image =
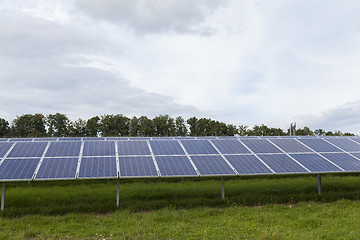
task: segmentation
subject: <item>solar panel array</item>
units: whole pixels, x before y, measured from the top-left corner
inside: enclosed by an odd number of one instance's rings
[[[50,138],[0,139],[0,181],[20,181],[70,179],[119,178],[168,177],[221,176],[272,174],[293,174],[339,172],[355,172],[360,171],[360,137],[310,137],[177,137],[155,138],[146,137],[140,138]]]

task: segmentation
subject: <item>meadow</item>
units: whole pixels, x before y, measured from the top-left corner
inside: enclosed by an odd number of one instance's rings
[[[120,206],[116,209],[116,180],[33,182],[29,184],[25,182],[7,183],[5,212],[0,213],[0,239],[205,239],[359,239],[360,213],[360,177],[356,174],[328,174],[322,176],[322,196],[317,196],[317,175],[238,177],[225,177],[225,201],[221,200],[220,189],[220,178],[189,178],[120,180]]]

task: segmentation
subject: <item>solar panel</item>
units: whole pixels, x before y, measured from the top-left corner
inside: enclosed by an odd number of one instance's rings
[[[355,141],[359,143],[360,143],[360,138],[358,137],[354,137],[350,139],[354,141]]]
[[[118,147],[118,154],[121,155],[149,155],[151,154],[148,146],[146,141],[119,141],[118,143],[117,141]]]
[[[341,150],[328,143],[322,139],[306,138],[308,139],[299,139],[299,141],[303,143],[312,149],[317,152],[341,152]]]
[[[0,138],[0,142],[4,141],[8,141],[8,139],[6,138]]]
[[[180,145],[178,141],[174,140],[159,140],[155,141],[150,141],[150,143],[152,150],[155,155],[185,155],[185,153]]]
[[[322,153],[321,155],[323,156],[340,167],[346,171],[359,171],[360,169],[360,160],[357,159],[346,153]]]
[[[314,152],[308,148],[294,139],[271,139],[270,141],[272,142],[283,150],[284,152],[289,153],[297,153],[310,152]]]
[[[243,139],[245,140],[240,140],[255,153],[282,153],[281,151],[267,140],[263,139],[257,139],[247,140]]]
[[[220,155],[213,155],[211,156],[191,156],[191,158],[201,175],[235,175],[235,173]]]
[[[158,174],[152,158],[153,157],[147,156],[138,156],[134,157],[119,157],[120,176],[123,177],[154,177],[158,176]]]
[[[32,180],[33,175],[35,171],[40,160],[40,158],[22,158],[14,159],[6,158],[0,166],[0,180]]]
[[[307,170],[300,165],[295,161],[285,154],[269,154],[267,155],[259,155],[259,158],[265,162],[270,168],[274,170],[275,173],[304,173],[308,172]]]
[[[14,143],[4,142],[0,142],[0,158],[4,157],[12,145]]]
[[[235,154],[250,153],[250,151],[242,144],[237,140],[212,140],[212,142],[216,147],[222,154]]]
[[[75,179],[76,171],[77,170],[78,158],[44,158],[35,178],[36,179]]]
[[[106,137],[106,140],[110,140],[123,141],[127,141],[128,139],[128,137]]]
[[[83,156],[115,156],[115,142],[113,141],[85,141],[84,144],[83,152]]]
[[[189,154],[218,154],[218,153],[214,147],[212,146],[208,140],[182,140],[181,142]]]
[[[312,172],[341,172],[342,170],[332,164],[317,154],[313,154],[312,153],[308,154],[292,154],[290,155],[307,168]]]
[[[272,173],[256,156],[252,155],[227,155],[226,158],[237,171],[240,174],[268,174]]]
[[[14,142],[14,141],[19,142],[31,141],[34,139],[32,138],[12,138],[10,139],[9,140],[9,141]]]
[[[349,152],[360,151],[360,144],[359,144],[355,142],[350,140],[351,139],[341,138],[332,138],[330,139],[325,139],[329,142],[337,146],[345,151]]]
[[[116,158],[114,157],[82,157],[79,171],[78,178],[116,178],[118,174],[117,175]]]
[[[83,141],[103,141],[107,139],[104,137],[85,137],[84,136]]]
[[[41,157],[48,143],[46,142],[17,142],[16,144],[8,156],[9,158],[14,157]]]
[[[60,141],[80,141],[83,139],[80,137],[69,137],[65,138],[64,137],[57,139]]]
[[[81,142],[79,141],[65,141],[61,142],[51,142],[51,143],[46,153],[45,157],[56,157],[79,156],[80,152]]]
[[[196,176],[197,174],[195,170],[189,160],[186,156],[156,156],[156,160],[160,171],[162,176]]]

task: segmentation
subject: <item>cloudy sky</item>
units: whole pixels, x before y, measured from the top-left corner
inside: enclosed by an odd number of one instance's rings
[[[29,113],[65,113],[72,121],[80,117],[84,119],[97,115],[122,113],[129,117],[145,115],[151,117],[161,114],[188,117],[207,117],[228,123],[249,125],[260,124],[286,129],[291,122],[297,122],[298,127],[308,126],[312,129],[320,128],[360,134],[360,2],[355,0],[340,1],[236,0],[61,0],[32,1],[0,0],[0,117],[11,121],[17,116]]]

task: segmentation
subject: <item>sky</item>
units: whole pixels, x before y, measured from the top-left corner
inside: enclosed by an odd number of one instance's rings
[[[250,126],[264,124],[270,127],[288,128],[290,123],[297,122],[298,129],[307,126],[313,129],[335,130],[360,134],[360,1],[306,0],[300,1],[278,0],[271,1],[259,0],[61,0],[0,0],[0,117],[10,122],[18,116],[37,113],[48,114],[63,113],[73,120],[108,114],[123,114],[129,117],[144,115],[150,117],[167,114],[173,117],[182,116],[186,119],[193,116],[210,118],[230,124]]]

